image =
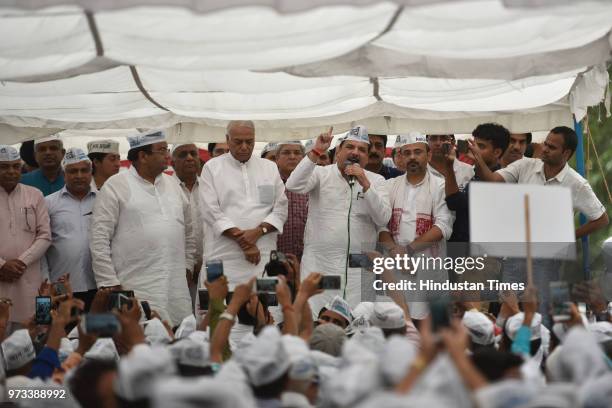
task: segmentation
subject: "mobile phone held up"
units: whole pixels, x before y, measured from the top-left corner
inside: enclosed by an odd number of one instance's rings
[[[434,333],[438,331],[442,328],[450,327],[450,321],[451,311],[450,304],[447,299],[441,298],[437,298],[439,299],[434,299],[429,302],[429,308],[431,317],[432,325],[432,330]]]
[[[564,322],[570,320],[571,308],[570,294],[569,287],[567,282],[558,281],[549,283],[550,303],[552,317],[554,322]]]
[[[206,263],[206,280],[210,283],[220,278],[224,274],[223,263],[221,260],[211,260]]]
[[[102,313],[98,314],[88,314],[83,317],[81,321],[81,329],[87,334],[94,334],[101,337],[111,337],[120,332],[121,330],[121,326],[115,315],[111,313]]]
[[[208,290],[204,289],[200,289],[198,290],[199,302],[199,309],[205,311],[209,310],[209,294]]]
[[[150,306],[148,302],[149,301],[140,301],[141,305],[146,318],[146,320],[151,320],[152,316],[152,314]]]
[[[256,280],[256,291],[259,293],[275,293],[276,291],[276,285],[278,284],[278,280],[275,278],[260,278]]]
[[[47,296],[37,296],[35,299],[35,320],[36,324],[41,325],[47,325],[51,324],[51,316],[50,312],[52,307],[51,297]]]
[[[327,276],[322,276],[320,281],[319,283],[319,287],[320,289],[329,290],[339,290],[341,287],[341,276],[339,275],[325,275]]]
[[[122,310],[123,305],[127,305],[128,310],[132,307],[132,298],[134,298],[134,292],[131,290],[125,290],[123,291],[114,291],[109,294],[108,305],[108,311],[118,310]]]

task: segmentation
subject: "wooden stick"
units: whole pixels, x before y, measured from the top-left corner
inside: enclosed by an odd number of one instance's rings
[[[530,218],[529,198],[528,194],[525,194],[524,198],[525,218],[526,244],[526,251],[527,273],[527,282],[528,286],[533,286],[533,269],[532,265],[531,244]]]

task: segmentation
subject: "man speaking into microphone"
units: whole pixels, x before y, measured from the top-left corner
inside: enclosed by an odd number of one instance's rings
[[[309,194],[309,206],[304,238],[304,250],[301,267],[302,279],[312,272],[320,272],[325,275],[341,275],[341,290],[325,290],[322,294],[311,297],[310,302],[313,313],[317,314],[322,307],[336,295],[344,297],[352,307],[360,302],[361,294],[361,270],[359,266],[350,267],[349,260],[358,259],[365,246],[374,248],[377,238],[377,228],[385,226],[390,219],[391,210],[386,190],[383,186],[384,177],[363,169],[367,163],[370,144],[367,129],[363,126],[356,126],[340,139],[336,153],[337,161],[336,165],[324,166],[316,166],[318,156],[326,152],[332,141],[332,127],[328,132],[318,136],[313,149],[302,160],[292,173],[286,183],[287,190],[297,193]]]

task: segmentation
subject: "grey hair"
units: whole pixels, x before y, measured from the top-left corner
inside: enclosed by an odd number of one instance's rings
[[[226,131],[226,136],[230,137],[230,132],[233,127],[246,127],[252,129],[254,133],[255,131],[255,127],[253,122],[249,120],[232,120],[227,124]]]

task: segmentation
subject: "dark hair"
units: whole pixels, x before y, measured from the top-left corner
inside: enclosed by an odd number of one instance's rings
[[[138,160],[139,152],[144,152],[148,154],[152,154],[152,144],[148,144],[150,145],[147,145],[131,149],[128,152],[127,158],[132,164],[136,162]]]
[[[329,149],[327,152],[329,156],[330,160],[330,163],[333,163],[334,161],[336,150],[335,146],[333,149]]]
[[[521,366],[524,360],[519,356],[507,351],[499,351],[489,347],[475,350],[471,357],[471,360],[478,369],[488,380],[492,382],[500,380],[504,377],[505,372],[510,369]]]
[[[564,150],[568,149],[571,150],[570,158],[576,150],[578,144],[577,140],[577,136],[574,130],[568,127],[564,126],[559,126],[551,129],[550,133],[558,134],[562,136],[564,140]]]
[[[117,370],[117,366],[115,362],[111,360],[102,360],[87,359],[75,370],[74,374],[70,379],[68,385],[72,393],[81,406],[94,407],[92,408],[102,407],[102,401],[96,390],[98,382],[103,374]]]
[[[208,143],[207,148],[208,152],[212,155],[215,147],[217,143]]]
[[[266,399],[278,399],[285,389],[289,380],[288,369],[284,374],[277,379],[268,384],[257,386],[251,385],[255,398]]]
[[[38,164],[35,159],[34,154],[34,140],[30,140],[22,143],[19,150],[21,159],[29,166],[33,168],[39,168]]]
[[[370,134],[369,137],[376,136],[374,137],[379,137],[383,138],[383,142],[385,149],[388,141],[387,135],[374,134]]]
[[[510,137],[510,133],[504,126],[494,123],[487,123],[478,125],[472,132],[473,137],[481,139],[486,140],[492,143],[494,149],[498,148],[502,150],[502,154],[505,152],[509,144]]]
[[[525,157],[532,158],[534,153],[534,147],[533,143],[529,143],[526,148],[524,155]]]
[[[338,147],[342,147],[344,143],[348,141],[349,140],[343,140],[338,146]],[[368,145],[368,151],[369,153],[372,147],[372,145],[370,142]]]
[[[532,133],[530,132],[526,133],[525,132],[526,138],[526,144],[530,144],[532,141]]]
[[[404,336],[406,335],[407,327],[408,326],[404,326],[400,328],[390,329],[382,329],[385,338],[389,338],[393,335],[397,335]]]
[[[95,176],[96,171],[95,160],[103,161],[104,159],[108,154],[109,153],[89,153],[88,156],[91,161],[92,165],[92,174],[94,174]]]

